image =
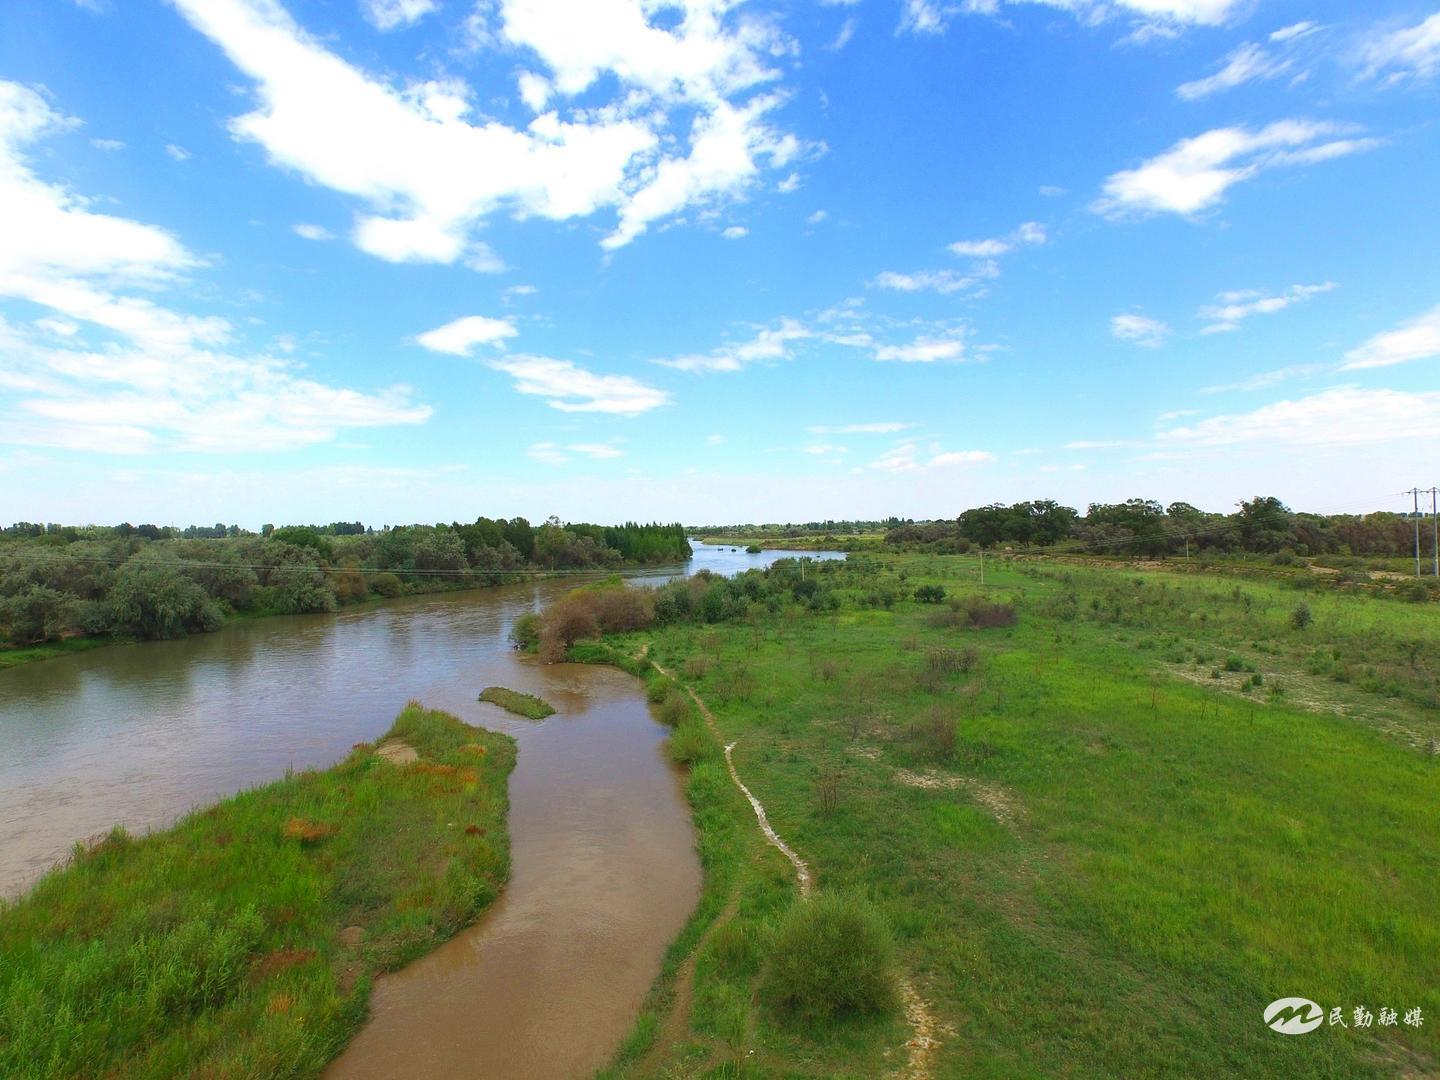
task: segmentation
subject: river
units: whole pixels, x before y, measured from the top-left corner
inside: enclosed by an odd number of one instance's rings
[[[166,825],[194,807],[298,769],[331,765],[355,743],[376,739],[410,698],[518,738],[519,752],[511,783],[512,880],[480,922],[414,965],[377,982],[372,1019],[331,1071],[338,1076],[561,1077],[591,1072],[611,1055],[659,968],[664,948],[685,922],[698,894],[700,873],[679,776],[662,753],[665,731],[652,717],[636,680],[610,668],[538,664],[509,647],[513,621],[575,583],[554,579],[481,590],[420,596],[319,615],[235,621],[215,633],[173,641],[104,648],[0,672],[0,895],[17,893],[66,854],[72,844],[121,824],[135,832]],[[703,569],[729,574],[786,556],[697,544],[690,564],[628,572],[628,578],[657,581]],[[524,721],[475,699],[491,683],[539,694],[559,710],[543,723]]]

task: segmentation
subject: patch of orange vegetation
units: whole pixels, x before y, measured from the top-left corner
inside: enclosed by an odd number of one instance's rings
[[[459,752],[472,754],[478,756],[484,756],[489,752],[484,745],[476,743],[462,745]]]
[[[314,822],[304,818],[296,817],[291,817],[286,823],[283,829],[283,834],[286,838],[297,839],[304,843],[313,843],[334,834],[337,830],[336,826],[325,823]]]
[[[266,1006],[266,1012],[270,1015],[280,1015],[288,1013],[294,1004],[293,998],[286,994],[275,994],[270,997]]]
[[[309,961],[317,955],[314,949],[280,949],[258,958],[251,967],[250,974],[255,981],[259,981]]]

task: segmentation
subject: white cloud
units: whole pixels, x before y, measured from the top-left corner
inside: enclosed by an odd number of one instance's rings
[[[1110,327],[1112,336],[1119,340],[1129,342],[1145,348],[1159,348],[1170,332],[1169,326],[1162,321],[1138,314],[1121,314],[1112,317]]]
[[[1321,365],[1306,364],[1288,366],[1284,368],[1263,372],[1232,383],[1215,385],[1204,387],[1199,392],[1203,394],[1212,394],[1237,391],[1246,392],[1266,389],[1293,378],[1316,374],[1326,369]],[[1185,414],[1182,412],[1160,416],[1161,421],[1175,418]]]
[[[1317,295],[1334,290],[1337,286],[1333,281],[1315,285],[1294,285],[1278,295],[1267,296],[1257,291],[1239,291],[1223,293],[1219,295],[1220,304],[1203,307],[1198,315],[1209,322],[1200,333],[1211,334],[1237,330],[1244,319],[1257,314],[1272,314]]]
[[[603,243],[610,250],[628,244],[661,217],[742,194],[766,166],[783,167],[803,150],[797,139],[772,127],[766,117],[783,99],[756,89],[779,78],[769,62],[793,49],[767,22],[732,12],[726,0],[693,0],[678,23],[667,29],[650,23],[642,0],[500,0],[493,12],[477,11],[476,38],[533,54],[561,102],[520,130],[475,113],[468,86],[453,79],[394,85],[353,66],[306,33],[275,0],[171,0],[189,21],[223,48],[231,61],[255,82],[258,106],[230,123],[233,136],[263,146],[273,163],[362,202],[353,240],[363,249],[385,260],[499,265],[473,235],[489,215],[500,211],[559,220],[587,217],[608,206],[619,211],[618,224]],[[592,85],[614,75],[609,104],[596,104]],[[530,104],[539,102],[538,83],[530,83]],[[585,93],[584,108],[572,100]]]
[[[817,456],[829,456],[842,455],[848,452],[848,448],[842,445],[826,443],[810,444],[803,449],[805,453]]]
[[[799,174],[792,172],[783,180],[777,186],[777,191],[786,194],[791,194],[798,190],[801,186],[801,180]]]
[[[886,434],[895,433],[914,426],[913,424],[901,422],[870,422],[841,425],[813,425],[806,428],[809,433],[819,435],[832,434],[836,435],[851,434]]]
[[[474,348],[479,345],[503,346],[506,339],[516,336],[518,332],[510,319],[497,319],[481,316],[466,316],[418,335],[416,341],[426,349],[458,356],[469,356]]]
[[[907,274],[891,271],[883,271],[870,283],[876,287],[905,292],[933,291],[943,294],[949,294],[966,289],[978,283],[974,276],[962,276],[949,269],[934,271],[923,271]]]
[[[875,349],[874,360],[887,362],[924,363],[962,359],[965,351],[964,343],[958,336],[948,337],[931,337],[921,336],[909,344],[894,346],[880,346]]]
[[[1288,25],[1273,32],[1269,35],[1269,40],[1278,43],[1283,43],[1302,38],[1319,31],[1321,27],[1313,21],[1307,20]]]
[[[489,361],[489,366],[510,375],[515,381],[515,388],[518,393],[546,397],[548,406],[564,412],[597,412],[634,416],[669,403],[672,395],[627,376],[597,375],[569,361],[537,356],[517,356]]]
[[[329,230],[319,225],[307,223],[296,223],[292,227],[293,232],[302,238],[313,241],[322,241],[332,239],[333,235]]]
[[[722,236],[726,239],[734,240],[743,238],[748,235],[749,231],[746,227],[736,225],[728,227],[722,231]]]
[[[1167,212],[1192,216],[1221,202],[1228,188],[1274,167],[1307,165],[1374,148],[1378,140],[1352,137],[1357,129],[1347,125],[1292,119],[1275,122],[1256,131],[1241,127],[1215,129],[1182,141],[1136,168],[1115,173],[1106,180],[1103,195],[1093,203],[1091,209],[1113,219]]]
[[[823,209],[819,209],[807,216],[805,220],[807,224],[814,225],[818,225],[827,219],[828,215],[827,211]]]
[[[838,51],[844,48],[852,39],[858,27],[858,19],[852,17],[845,20],[835,38],[826,48],[830,51]]]
[[[193,155],[186,149],[174,143],[165,145],[165,152],[174,160],[178,162],[184,162],[190,159]]]
[[[1392,442],[1414,439],[1433,442],[1440,431],[1440,392],[1411,393],[1385,389],[1369,390],[1352,387],[1338,387],[1292,401],[1287,399],[1250,412],[1220,416],[1160,433],[1160,439],[1168,443],[1213,446],[1272,444],[1279,446],[1316,447]]]
[[[1068,189],[1054,185],[1043,185],[1038,189],[1041,196],[1049,198],[1055,198],[1062,197],[1068,193]]]
[[[1366,77],[1374,77],[1387,72],[1386,82],[1397,82],[1407,78],[1426,79],[1440,72],[1440,11],[1412,27],[1373,34],[1360,45],[1356,58]]]
[[[1223,67],[1215,73],[1207,77],[1182,84],[1176,90],[1177,95],[1187,101],[1194,101],[1257,79],[1273,79],[1291,68],[1291,61],[1272,56],[1259,46],[1252,43],[1245,43],[1228,54]]]
[[[362,0],[362,9],[365,16],[378,30],[387,31],[412,25],[424,16],[438,9],[437,0]]]
[[[1087,25],[1099,23],[1110,17],[1126,16],[1138,22],[1137,30],[1129,36],[1136,41],[1174,37],[1186,26],[1221,26],[1246,6],[1249,0],[962,0],[904,0],[898,32],[937,34],[943,32],[954,17],[961,13],[1000,16],[1003,5],[1039,3],[1068,12]]]
[[[1069,450],[1100,450],[1133,447],[1141,444],[1128,440],[1077,440],[1065,444],[1064,449]]]
[[[956,256],[982,258],[995,258],[1008,253],[1021,245],[1039,245],[1047,242],[1047,232],[1042,224],[1035,222],[1024,222],[1006,237],[954,242],[949,245],[949,250]]]
[[[728,440],[726,436],[719,434],[712,434],[706,437],[706,444],[713,446],[724,445]]]
[[[538,293],[538,288],[529,284],[520,284],[508,287],[502,291],[502,301],[508,305],[514,298],[534,295]]]
[[[238,451],[288,449],[328,440],[343,428],[424,422],[431,410],[412,401],[408,387],[394,387],[373,395],[329,386],[302,375],[294,363],[267,356],[240,356],[217,351],[235,332],[226,319],[170,310],[152,298],[202,264],[172,234],[153,226],[89,210],[95,201],[35,176],[23,148],[45,135],[75,127],[77,122],[56,113],[34,89],[0,81],[0,236],[0,296],[21,299],[52,311],[35,325],[48,336],[38,339],[0,324],[7,364],[0,372],[0,388],[17,395],[2,437],[13,441],[101,452],[141,452],[153,450]],[[78,324],[89,324],[107,338],[101,347],[79,345]]]
[[[869,464],[869,468],[894,473],[916,472],[923,470],[981,463],[993,460],[993,454],[978,450],[956,451],[945,451],[937,444],[931,444],[923,451],[916,441],[906,441],[896,446]]]
[[[1342,369],[1351,370],[1381,367],[1440,356],[1440,305],[1390,330],[1376,335],[1346,354]]]
[[[570,443],[567,448],[572,452],[586,456],[592,459],[616,459],[624,456],[623,451],[611,443]]]
[[[709,353],[684,355],[679,357],[654,361],[660,365],[688,372],[728,372],[739,371],[751,363],[787,359],[791,354],[790,343],[806,340],[815,336],[811,330],[794,319],[782,318],[776,326],[764,328],[748,341],[715,349]]]
[[[90,140],[92,146],[100,150],[108,152],[118,151],[125,148],[126,144],[122,141],[114,139],[102,138],[96,138]]]
[[[568,462],[569,458],[558,445],[552,442],[538,442],[530,445],[527,449],[526,454],[536,460],[551,464],[559,465]]]

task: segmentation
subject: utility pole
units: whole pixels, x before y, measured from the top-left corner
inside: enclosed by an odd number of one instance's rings
[[[1440,514],[1437,510],[1437,487],[1432,486],[1431,490],[1432,500],[1432,527],[1433,531],[1432,546],[1434,575],[1440,579]]]
[[[1419,491],[1418,487],[1411,490],[1414,510],[1413,509],[1412,518],[1414,524],[1415,546],[1415,563],[1417,580],[1421,575],[1420,536],[1420,513],[1418,507],[1418,499]]]
[[[980,583],[983,588],[984,585],[984,549],[982,545],[980,549]]]

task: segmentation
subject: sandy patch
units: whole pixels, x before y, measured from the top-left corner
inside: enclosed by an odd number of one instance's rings
[[[376,756],[392,764],[400,766],[419,761],[419,756],[413,748],[401,740],[395,739],[390,739],[381,743],[375,750]]]
[[[903,785],[929,790],[964,790],[983,806],[1002,824],[1010,825],[1023,815],[1023,809],[1013,795],[1000,786],[986,783],[974,778],[935,773],[930,771],[919,773],[904,769],[896,769],[894,778]]]

